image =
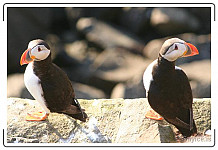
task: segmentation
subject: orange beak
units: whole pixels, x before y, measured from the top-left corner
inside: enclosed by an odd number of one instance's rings
[[[20,64],[21,66],[25,64],[27,64],[33,61],[34,60],[30,57],[30,53],[29,55],[31,49],[27,49],[22,55],[20,60]]]
[[[189,43],[184,43],[186,44],[188,48],[187,52],[183,55],[183,57],[187,57],[192,56],[200,54],[199,53],[198,49],[193,45]]]

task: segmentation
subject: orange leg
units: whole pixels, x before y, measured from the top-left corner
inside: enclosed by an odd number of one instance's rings
[[[150,108],[151,109],[147,111],[145,115],[145,117],[150,118],[148,119],[159,120],[163,120],[163,117],[161,116],[156,112],[152,109]]]
[[[48,114],[44,112],[35,112],[30,114],[29,112],[26,117],[26,121],[42,121],[46,119],[49,114]]]

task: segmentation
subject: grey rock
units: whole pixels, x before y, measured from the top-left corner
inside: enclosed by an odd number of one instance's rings
[[[145,91],[143,84],[142,79],[136,79],[131,81],[130,81],[126,83],[120,83],[116,85],[113,89],[111,93],[111,98],[126,98],[124,99],[129,98],[127,99],[132,98],[142,98],[146,96]],[[142,78],[142,76],[140,77]]]
[[[192,93],[193,91],[193,96],[197,98],[207,98],[211,97],[211,82],[203,82],[194,80],[189,83],[191,83]]]
[[[75,7],[69,7],[65,8],[65,9],[68,19],[69,24],[70,22],[71,28],[74,28],[76,24],[76,23],[80,18],[85,17],[91,17],[110,22],[116,22],[119,18],[122,10],[120,9],[122,8],[110,7],[103,7],[105,8],[98,7],[92,8],[94,7],[87,7],[83,8]]]
[[[128,50],[133,51],[137,53],[141,53],[143,49],[144,45],[135,37],[131,36],[130,33],[122,31],[104,22],[98,20],[94,18],[82,18],[78,20],[77,25],[77,29],[84,34],[87,40],[94,43],[104,49],[109,48],[118,47],[125,48]]]
[[[111,99],[116,98],[123,98],[125,95],[125,87],[124,83],[119,83],[116,85],[115,86],[112,91],[111,94],[110,98],[113,98]]]
[[[90,17],[94,17],[100,20],[108,21],[112,22],[116,22],[119,19],[121,11],[122,8],[118,7],[106,7],[100,8],[102,7],[97,7],[95,8],[83,8],[84,12],[85,15],[83,17],[87,16]]]
[[[189,77],[190,79],[194,79],[202,82],[210,82],[211,80],[211,60],[203,60],[199,61],[194,61],[190,63],[187,63],[179,66],[184,69],[186,73]]]
[[[25,121],[25,115],[29,112],[42,111],[42,109],[37,101],[33,101],[28,99],[12,98],[8,98],[7,101],[8,108],[7,123],[7,142],[10,143],[163,143],[176,142],[171,125],[164,121],[156,121],[145,118],[146,111],[150,108],[147,99],[143,98],[139,99],[97,99],[91,100],[79,99],[82,108],[86,109],[86,113],[88,114],[89,118],[87,122],[83,123],[64,114],[55,113],[51,113],[45,121],[37,122],[31,122]],[[193,109],[194,113],[194,117],[199,133],[204,133],[206,130],[211,129],[211,108],[210,99],[194,99]],[[197,141],[201,143],[206,141]]]
[[[87,41],[82,40],[84,41],[76,41],[72,43],[68,44],[65,45],[65,50],[67,54],[68,55],[73,58],[76,59],[81,62],[85,60],[83,59],[85,59],[88,47],[87,43],[85,42]]]
[[[26,98],[33,99],[33,98],[26,88],[24,84],[24,74],[20,73],[15,73],[17,74],[12,74],[8,76],[7,81],[7,97],[17,97]]]
[[[97,57],[99,53],[95,47],[89,46],[87,41],[85,40],[78,40],[74,41],[75,42],[65,44],[65,50],[67,55],[73,59],[77,60],[79,63],[83,63],[89,61],[89,63],[92,63],[96,57]]]
[[[163,38],[159,39],[156,39],[149,41],[146,45],[143,50],[143,55],[148,58],[151,59],[155,60],[156,58],[157,60],[158,55],[162,45],[163,45],[164,41],[168,38]]]
[[[134,8],[126,7],[127,8],[123,8],[122,11],[120,19],[120,24],[125,27],[129,29],[136,34],[140,35],[145,34],[149,27],[150,21],[150,17],[152,10],[151,8],[139,7]]]
[[[147,100],[143,99],[126,99],[123,107],[121,111],[121,115],[120,117],[121,121],[120,126],[115,142],[118,143],[150,143],[175,142],[175,139],[174,134],[172,130],[169,126],[170,125],[162,125],[157,123],[156,121],[148,119],[144,117],[146,112],[150,107]]]
[[[22,89],[25,87],[24,82],[24,78],[23,74],[16,73],[18,74],[13,74],[8,76],[7,81],[7,97],[20,97],[21,95]]]
[[[118,99],[116,102],[117,106],[107,100],[78,100],[83,108],[85,108],[89,118],[87,122],[83,123],[68,116],[63,114],[51,113],[48,118],[44,121],[38,122],[31,122],[25,121],[25,117],[28,112],[42,111],[42,109],[37,101],[27,99],[9,98],[7,102],[8,104],[8,114],[7,126],[8,124],[7,132],[7,136],[8,142],[21,143],[25,142],[29,143],[38,141],[40,143],[106,143],[110,143],[114,132],[116,132],[116,128],[110,126],[108,123],[112,123],[116,126],[119,122],[119,118],[115,117],[119,114],[119,109],[122,105],[121,106]],[[114,114],[110,114],[112,109],[114,109]],[[18,111],[13,111],[16,109]],[[101,115],[104,114],[104,117]]]
[[[211,97],[211,61],[209,60],[202,60],[200,61],[196,61],[189,63],[184,64],[180,66],[185,72],[191,81],[190,81],[193,94],[194,97],[198,98],[202,98]]]
[[[93,99],[106,98],[109,96],[105,96],[107,95],[101,90],[91,86],[79,83],[73,83],[74,90],[76,95],[76,98],[83,99]]]
[[[137,143],[176,143],[176,140],[172,129],[169,125],[165,125],[157,124],[158,123],[151,125],[146,129],[145,129],[144,133],[139,136],[137,140]],[[152,135],[157,135],[155,136],[150,136]]]
[[[112,49],[107,49],[104,51],[98,56],[96,58],[90,69],[93,70],[93,76],[91,79],[92,82],[95,82],[95,85],[99,88],[104,90],[105,91],[109,91],[108,93],[109,95],[116,84],[122,82],[126,82],[129,80],[133,79],[137,76],[141,75],[144,70],[146,67],[151,61],[144,59],[142,56],[130,53],[124,49],[118,48],[110,48]]]
[[[37,139],[31,139],[19,137],[13,137],[11,138],[7,138],[7,143],[39,143],[39,140]]]
[[[151,61],[144,59],[142,56],[133,54],[129,52],[124,49],[118,48],[113,48],[111,49],[107,49],[98,56],[95,60],[92,66],[93,70],[96,70],[96,74],[97,76],[101,76],[101,78],[105,78],[105,80],[109,80],[117,82],[123,82],[128,80],[134,77],[134,76],[138,76]]]
[[[211,102],[210,98],[205,98],[201,99],[194,99],[193,102],[193,106],[194,118],[198,132],[199,133],[204,134],[207,130],[211,130]]]
[[[180,8],[154,8],[151,15],[151,25],[160,33],[164,35],[173,35],[181,33],[189,32],[193,32],[197,31],[200,27],[200,23],[198,19],[193,15],[186,10],[188,9]]]
[[[211,20],[214,20],[214,18],[211,18],[211,8],[209,7],[191,7],[193,8],[189,8],[189,10],[195,17],[196,15],[196,19],[197,17],[200,22],[201,22],[200,25],[201,26],[199,31],[197,31],[201,34],[206,34],[211,33]]]

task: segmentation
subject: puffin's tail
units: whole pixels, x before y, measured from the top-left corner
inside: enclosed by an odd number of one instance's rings
[[[193,118],[192,109],[182,109],[182,112],[184,113],[180,113],[180,115],[172,119],[166,118],[165,116],[165,120],[174,125],[181,133],[184,137],[189,137],[197,133],[197,130],[195,122]]]
[[[87,117],[88,117],[86,113],[84,111],[83,113],[75,114],[66,114],[68,115],[75,119],[77,119],[83,122],[86,122]]]
[[[86,120],[88,117],[86,113],[84,112],[85,110],[81,108],[81,107],[77,99],[75,98],[74,97],[73,102],[72,104],[78,108],[80,112],[81,113],[75,114],[66,114],[72,117],[73,118],[77,119],[81,121],[86,122]]]
[[[193,119],[193,128],[191,130],[177,126],[176,127],[181,133],[184,137],[189,137],[197,133],[197,129],[194,121]]]

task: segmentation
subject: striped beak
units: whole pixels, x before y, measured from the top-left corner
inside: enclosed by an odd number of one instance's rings
[[[30,55],[30,50],[32,49],[27,49],[22,55],[20,60],[20,64],[21,66],[25,64],[27,64],[33,61],[33,60]]]
[[[182,57],[187,57],[192,56],[200,54],[199,53],[198,49],[193,45],[189,43],[185,43],[185,44],[187,47],[187,51],[184,53]]]

